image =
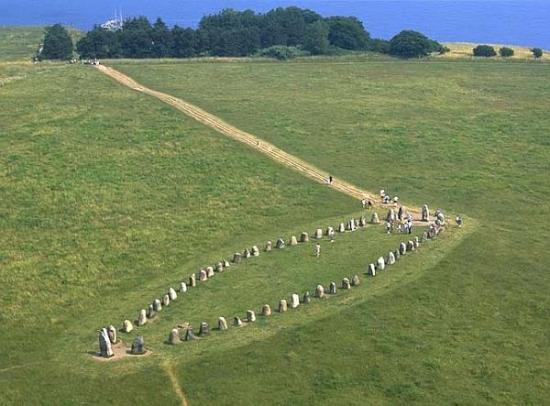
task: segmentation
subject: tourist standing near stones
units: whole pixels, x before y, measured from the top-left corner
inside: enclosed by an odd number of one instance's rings
[[[332,185],[333,181],[333,176],[331,175],[329,175],[328,180],[329,185]]]
[[[320,257],[321,249],[320,243],[317,242],[315,245],[315,255],[317,258]]]
[[[459,226],[457,227],[462,227],[463,223],[463,221],[460,215],[457,215],[455,220],[457,225]]]

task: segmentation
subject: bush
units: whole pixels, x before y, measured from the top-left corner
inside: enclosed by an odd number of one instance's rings
[[[538,59],[539,58],[541,58],[543,54],[543,50],[540,48],[532,48],[531,51],[534,57]]]
[[[479,57],[492,57],[497,55],[495,50],[492,46],[488,45],[477,45],[473,50],[473,55]]]
[[[438,51],[440,55],[442,55],[450,52],[450,50],[447,46],[443,46],[438,50],[440,51]]]
[[[510,57],[514,55],[514,50],[508,47],[502,47],[499,49],[499,53],[501,57]]]
[[[74,46],[71,38],[67,30],[59,24],[52,25],[54,26],[46,28],[43,49],[39,56],[41,59],[64,60],[72,59]]]
[[[308,55],[303,51],[302,51],[296,47],[279,45],[276,45],[260,50],[258,54],[261,56],[278,59],[279,60],[286,60],[294,58],[299,56]]]
[[[390,42],[386,40],[382,39],[375,38],[375,39],[370,40],[367,46],[367,50],[380,53],[387,54],[389,53],[390,49]]]
[[[409,30],[405,30],[393,37],[390,41],[390,46],[389,53],[392,55],[405,58],[409,58],[426,56],[430,53],[436,51],[438,47],[442,47],[439,43],[430,39],[424,35],[418,32]]]

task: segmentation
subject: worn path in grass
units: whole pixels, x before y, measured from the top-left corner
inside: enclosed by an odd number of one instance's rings
[[[157,98],[202,123],[231,138],[246,144],[252,148],[268,156],[274,160],[301,173],[305,176],[320,183],[326,183],[329,173],[320,169],[305,161],[280,149],[274,145],[231,125],[214,115],[209,113],[190,103],[165,93],[148,88],[140,84],[128,76],[110,67],[98,65],[99,70],[122,84],[132,89]],[[374,202],[378,201],[374,193],[359,188],[341,179],[334,179],[331,186],[335,189],[352,197],[359,199],[367,198]],[[416,216],[420,213],[416,210],[408,210]]]

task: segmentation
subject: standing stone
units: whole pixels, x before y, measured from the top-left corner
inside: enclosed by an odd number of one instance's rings
[[[407,243],[407,251],[414,251],[415,249],[414,244],[412,240],[409,240]]]
[[[225,259],[222,260],[223,266],[225,268],[227,268],[231,266],[229,261],[228,261]]]
[[[395,264],[396,261],[394,253],[391,250],[388,255],[388,265],[391,265]]]
[[[403,206],[399,206],[398,213],[397,211],[397,216],[398,220],[403,220],[404,212],[404,208]]]
[[[154,300],[153,305],[153,310],[156,312],[158,312],[162,310],[162,305],[160,299],[159,300],[158,298]]]
[[[337,292],[337,287],[335,282],[330,282],[329,289],[329,294],[336,294]]]
[[[344,223],[340,223],[338,227],[338,232],[342,233],[345,232],[345,227]]]
[[[401,242],[399,246],[399,251],[400,255],[406,255],[407,249],[406,244],[403,242]]]
[[[180,287],[180,292],[182,293],[186,293],[188,289],[187,286],[188,285],[184,282],[181,282]]]
[[[252,254],[254,257],[258,257],[260,255],[260,251],[258,247],[259,246],[254,245],[252,248]]]
[[[324,298],[325,296],[325,294],[324,289],[322,285],[317,285],[315,292],[315,297],[320,298]]]
[[[171,301],[172,301],[177,299],[177,295],[176,291],[172,288],[169,288],[168,294]]]
[[[242,327],[243,324],[240,318],[238,317],[234,317],[234,326],[238,327]]]
[[[281,299],[279,302],[278,310],[280,313],[288,311],[287,310],[287,301],[285,299]]]
[[[215,267],[215,272],[219,273],[223,272],[224,268],[223,264],[222,262],[218,262]]]
[[[374,224],[379,224],[380,222],[378,215],[376,212],[374,212],[371,217],[371,223]]]
[[[195,287],[196,285],[196,276],[197,275],[193,274],[189,277],[189,287]]]
[[[251,253],[249,249],[247,247],[243,252],[243,256],[246,260],[247,259],[251,257]]]
[[[208,278],[207,272],[203,269],[201,269],[199,275],[199,281],[206,281]]]
[[[360,279],[358,275],[354,275],[352,278],[351,283],[352,286],[356,286],[360,285]]]
[[[422,234],[421,238],[421,242],[426,242],[428,239],[428,234],[425,230]]]
[[[250,322],[255,322],[256,320],[255,312],[252,310],[247,310],[247,321]]]
[[[323,233],[322,229],[318,228],[317,228],[314,234],[314,238],[317,239],[321,239],[323,235]]]
[[[326,232],[326,234],[327,236],[332,238],[334,236],[335,232],[334,233],[334,228],[330,226],[328,226]]]
[[[271,241],[267,241],[267,242],[266,246],[265,251],[268,252],[272,250],[272,243]]]
[[[276,243],[276,248],[281,249],[285,248],[285,241],[283,239],[279,238]]]
[[[193,329],[191,325],[189,325],[186,330],[184,341],[191,341],[196,339]]]
[[[366,221],[365,217],[362,216],[359,220],[359,226],[361,227],[365,227],[366,225]]]
[[[299,306],[300,302],[299,295],[294,293],[294,294],[291,295],[290,302],[290,307],[293,309],[297,308]]]
[[[177,328],[173,328],[170,332],[169,334],[168,341],[169,344],[174,345],[179,344],[181,340],[180,339],[179,331]]]
[[[139,326],[143,326],[145,323],[146,325],[148,315],[145,309],[141,309],[138,316],[137,325]],[[153,311],[153,309],[150,310]],[[149,317],[151,317],[150,315]]]
[[[309,240],[309,234],[306,232],[302,232],[300,236],[300,242],[305,243],[303,242],[308,242]]]
[[[155,317],[156,313],[155,309],[154,311],[154,306],[153,304],[149,304],[146,314],[147,318],[151,318]],[[144,322],[143,324],[145,324]]]
[[[306,291],[303,296],[302,303],[305,304],[309,304],[311,300],[310,293],[309,291]]]
[[[131,321],[129,320],[125,320],[124,319],[122,328],[121,330],[126,333],[128,333],[132,331],[133,329],[133,325]],[[145,311],[143,308],[143,315],[146,316]],[[141,316],[141,311],[140,314]],[[146,321],[146,318],[145,319]]]
[[[298,244],[298,242],[296,236],[291,236],[290,243],[291,246],[294,246]]]
[[[413,240],[413,242],[414,248],[418,248],[420,244],[420,242],[418,236],[415,236]]]
[[[100,356],[103,357],[107,358],[111,357],[115,354],[114,353],[112,349],[111,343],[108,332],[106,328],[102,328],[99,332],[98,339],[99,337],[99,342]]]
[[[348,230],[350,231],[354,231],[356,230],[356,226],[355,221],[354,219],[350,219],[347,225]]]
[[[214,268],[210,266],[206,268],[207,277],[210,278],[214,276],[215,275],[214,270]]]
[[[376,276],[376,272],[375,265],[372,263],[371,262],[368,266],[368,274],[371,276]]]
[[[421,211],[422,221],[427,222],[429,221],[429,209],[427,205],[423,205]]]
[[[204,322],[201,322],[199,330],[199,336],[206,336],[210,334],[210,329],[208,323],[203,321]]]
[[[167,294],[163,296],[162,305],[164,306],[168,306],[170,303],[170,298],[168,294]]]
[[[262,315],[265,316],[271,316],[272,312],[270,306],[268,304],[264,304],[262,308]]]
[[[242,258],[241,254],[239,253],[234,253],[233,259],[233,263],[240,263]]]
[[[349,279],[347,278],[343,278],[342,283],[342,289],[346,289],[347,290],[351,289],[351,284]]]
[[[393,209],[389,209],[389,210],[386,217],[386,221],[392,223],[394,222],[396,218],[395,213]]]
[[[223,317],[219,317],[218,320],[218,330],[223,331],[227,330],[228,328],[227,322],[225,318]]]
[[[143,336],[137,336],[133,341],[131,349],[131,354],[137,355],[141,355],[145,352],[144,341]]]
[[[116,344],[117,342],[117,332],[116,328],[112,325],[109,325],[107,329],[109,338],[112,344]]]
[[[377,269],[381,271],[383,271],[385,268],[385,261],[383,257],[379,257],[377,261]]]

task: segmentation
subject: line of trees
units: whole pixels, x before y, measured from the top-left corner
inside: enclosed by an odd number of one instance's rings
[[[482,44],[484,45],[479,45],[473,48],[473,55],[479,57],[492,57],[496,56],[497,52],[493,46]],[[507,47],[501,47],[498,51],[498,55],[504,58],[511,57],[514,55],[514,49]],[[530,50],[534,58],[537,59],[541,58],[543,56],[543,52],[541,48],[531,48]]]

